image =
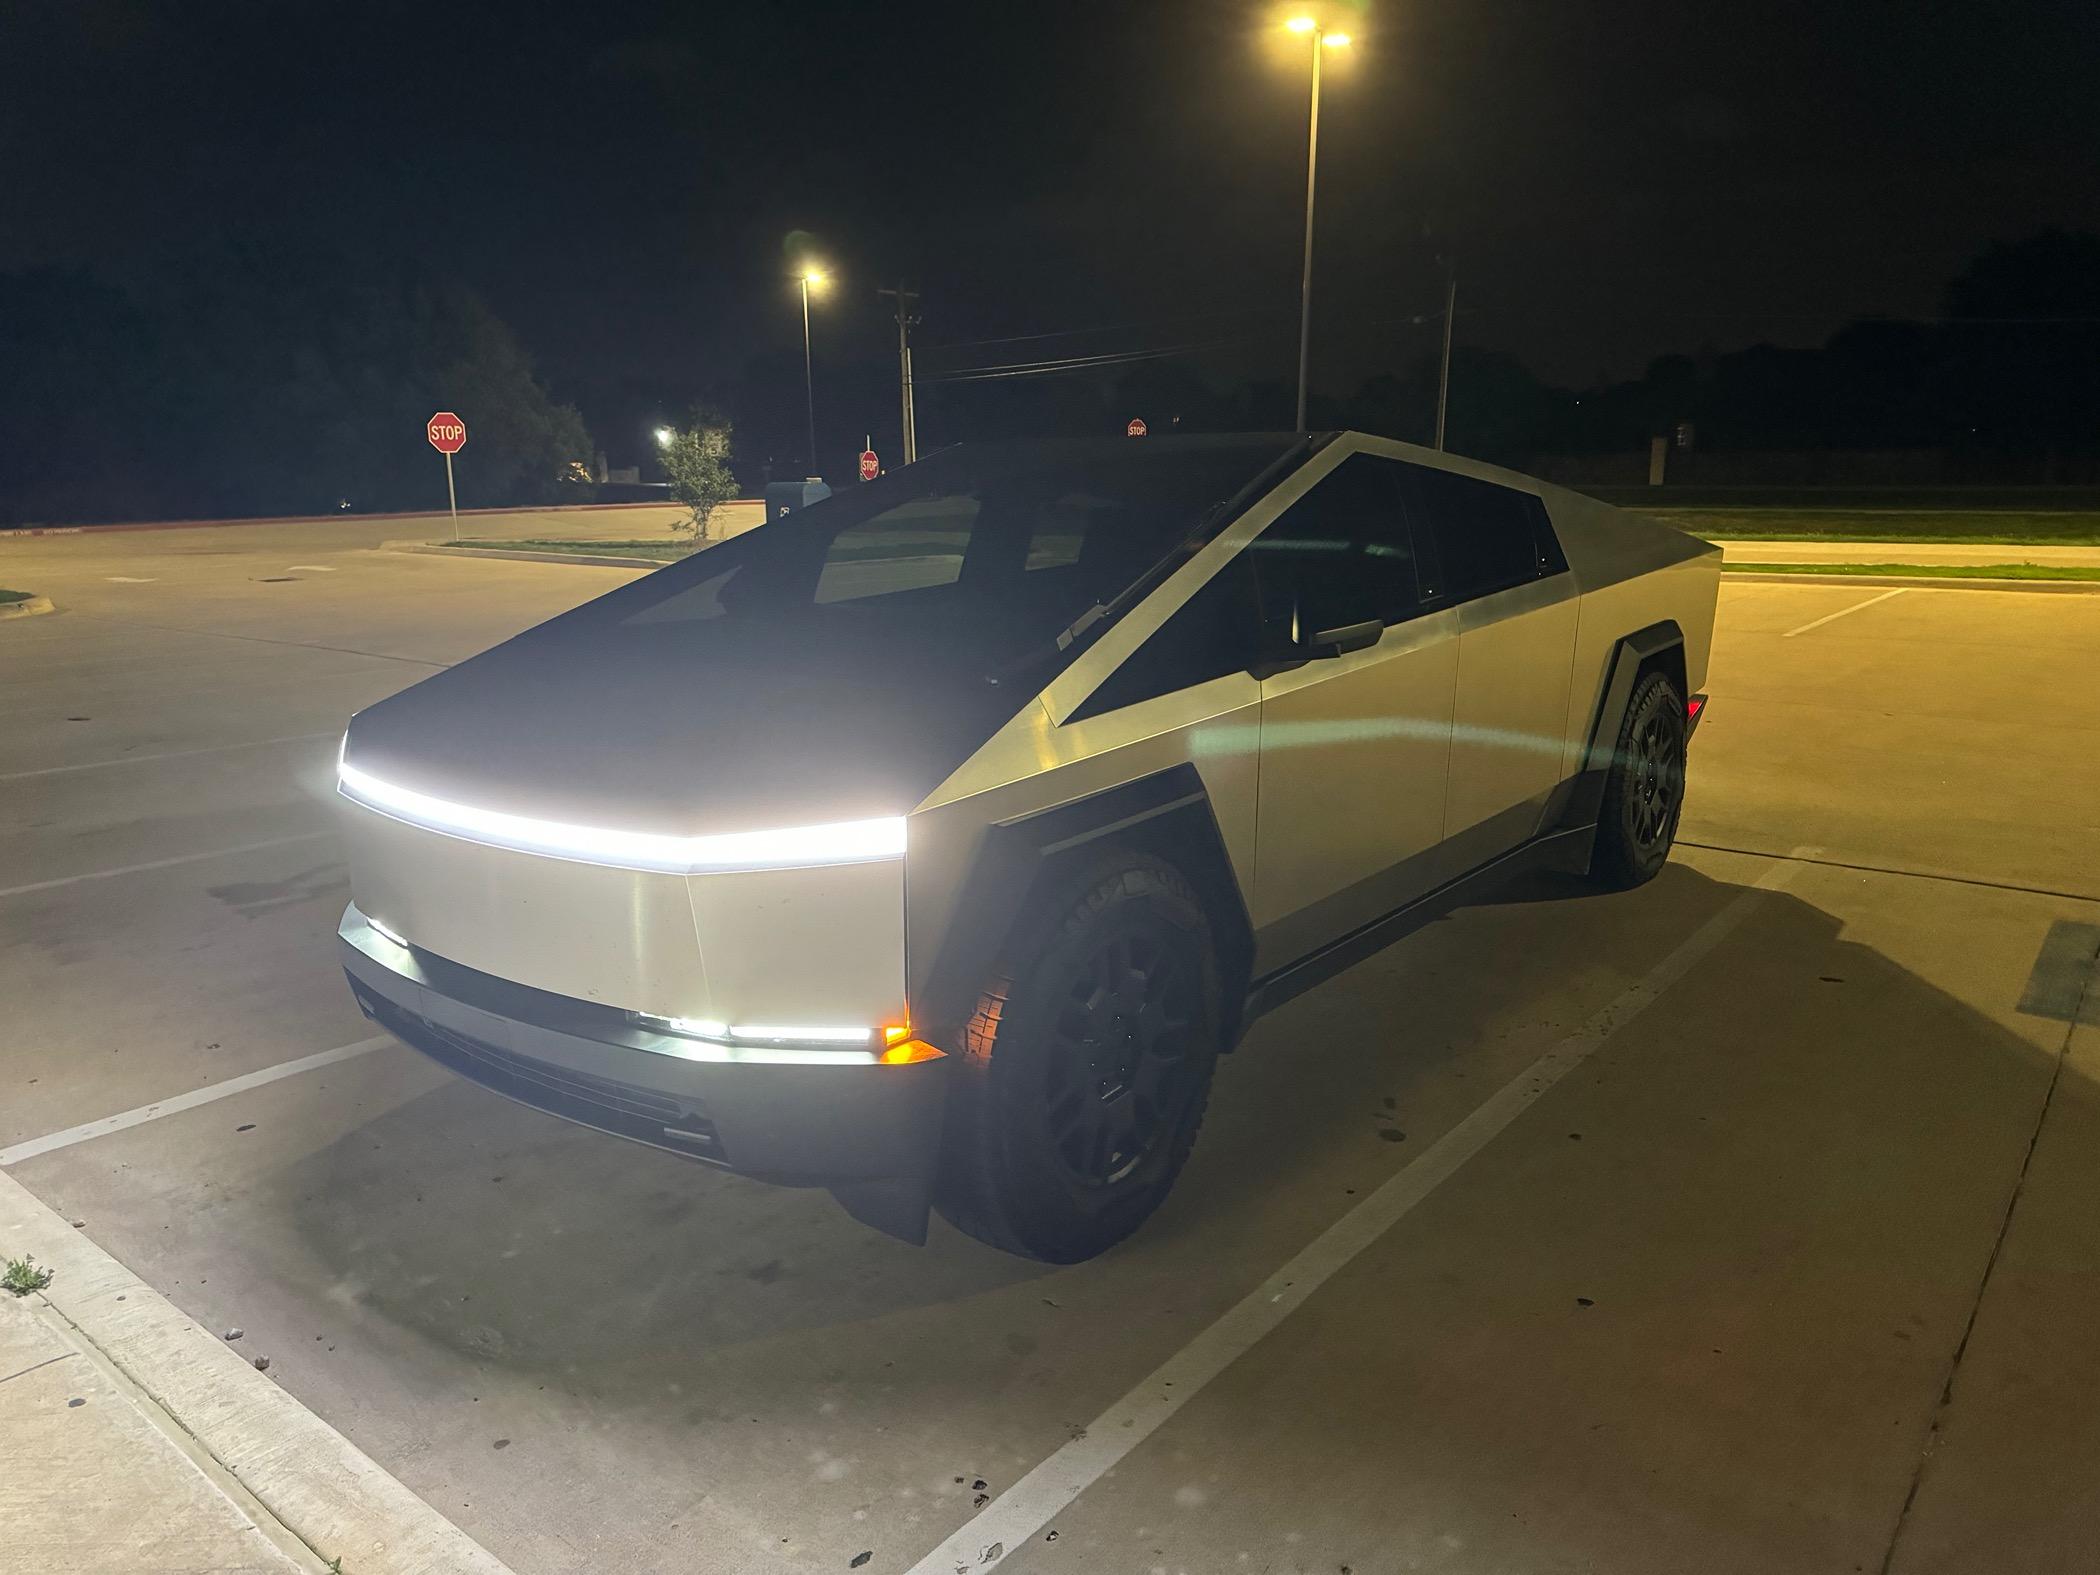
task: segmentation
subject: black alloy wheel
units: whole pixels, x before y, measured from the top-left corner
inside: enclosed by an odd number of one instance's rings
[[[951,1066],[939,1208],[958,1227],[995,1247],[1046,1261],[1070,1264],[1094,1256],[1136,1231],[1167,1196],[1200,1131],[1222,1032],[1221,990],[1207,910],[1178,869],[1135,849],[1108,851],[1053,878],[1025,912],[961,1036],[962,1050]]]
[[[1652,670],[1637,681],[1618,738],[1603,797],[1592,863],[1593,874],[1606,885],[1626,889],[1653,879],[1667,861],[1676,833],[1684,800],[1688,721],[1684,698],[1668,675]]]

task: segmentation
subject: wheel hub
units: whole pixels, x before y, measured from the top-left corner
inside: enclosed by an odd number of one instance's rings
[[[1186,1033],[1190,1020],[1183,994],[1183,972],[1177,959],[1164,947],[1133,937],[1106,942],[1081,968],[1064,1021],[1070,1052],[1069,1075],[1059,1079],[1050,1103],[1053,1140],[1062,1159],[1078,1180],[1091,1185],[1111,1184],[1129,1174],[1152,1152],[1178,1115]]]

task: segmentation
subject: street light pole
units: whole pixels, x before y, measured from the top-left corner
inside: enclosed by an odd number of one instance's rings
[[[809,304],[809,293],[812,275],[806,271],[798,276],[801,293],[802,324],[804,329],[806,405],[808,438],[809,470],[806,474],[817,474],[816,441],[814,414],[813,373]]]
[[[1310,105],[1302,271],[1301,276],[1301,317],[1298,354],[1296,410],[1296,429],[1301,432],[1307,430],[1307,411],[1311,290],[1312,280],[1315,201],[1322,51],[1325,32],[1314,25],[1312,32]]]
[[[1296,428],[1301,432],[1307,429],[1310,317],[1322,56],[1325,49],[1347,47],[1350,42],[1349,34],[1326,31],[1314,17],[1293,17],[1286,25],[1291,32],[1309,35],[1312,48],[1303,260],[1301,278],[1301,302],[1296,409]]]
[[[1445,450],[1447,412],[1456,285],[1454,262],[1447,259],[1447,287],[1444,315],[1435,428],[1435,450],[1441,452]]]

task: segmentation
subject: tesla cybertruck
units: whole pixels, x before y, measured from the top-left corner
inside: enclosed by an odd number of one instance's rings
[[[679,1155],[782,1183],[825,1186],[862,1222],[923,1242],[931,1206],[986,1243],[1049,1261],[1079,1261],[1128,1236],[1161,1204],[1196,1139],[1215,1066],[1256,1015],[1518,872],[1557,867],[1623,888],[1654,876],[1673,843],[1708,658],[1721,556],[1709,543],[1507,471],[1391,441],[1344,433],[1093,440],[954,448],[644,576],[360,712],[347,728],[339,770],[354,888],[339,940],[352,991],[371,1019],[468,1079],[542,1110]]]

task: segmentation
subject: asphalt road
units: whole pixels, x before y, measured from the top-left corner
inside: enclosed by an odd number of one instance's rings
[[[2100,1354],[2090,1323],[2100,1284],[2100,686],[2100,597],[1815,585],[1727,584],[1679,856],[1651,887],[1611,897],[1545,884],[1435,926],[1267,1018],[1224,1069],[1204,1138],[1175,1198],[1137,1241],[1095,1263],[1056,1271],[995,1255],[942,1226],[917,1250],[857,1228],[822,1194],[772,1190],[576,1130],[462,1085],[391,1043],[93,1137],[82,1124],[371,1039],[333,964],[331,933],[348,891],[328,808],[333,746],[348,712],[631,575],[625,570],[386,554],[334,525],[0,541],[0,581],[51,593],[61,612],[0,627],[0,1164],[209,1328],[237,1326],[283,1386],[523,1575],[606,1570],[807,1571],[925,1572],[983,1565],[1030,1571],[2067,1571],[2087,1568],[2100,1531]]]

